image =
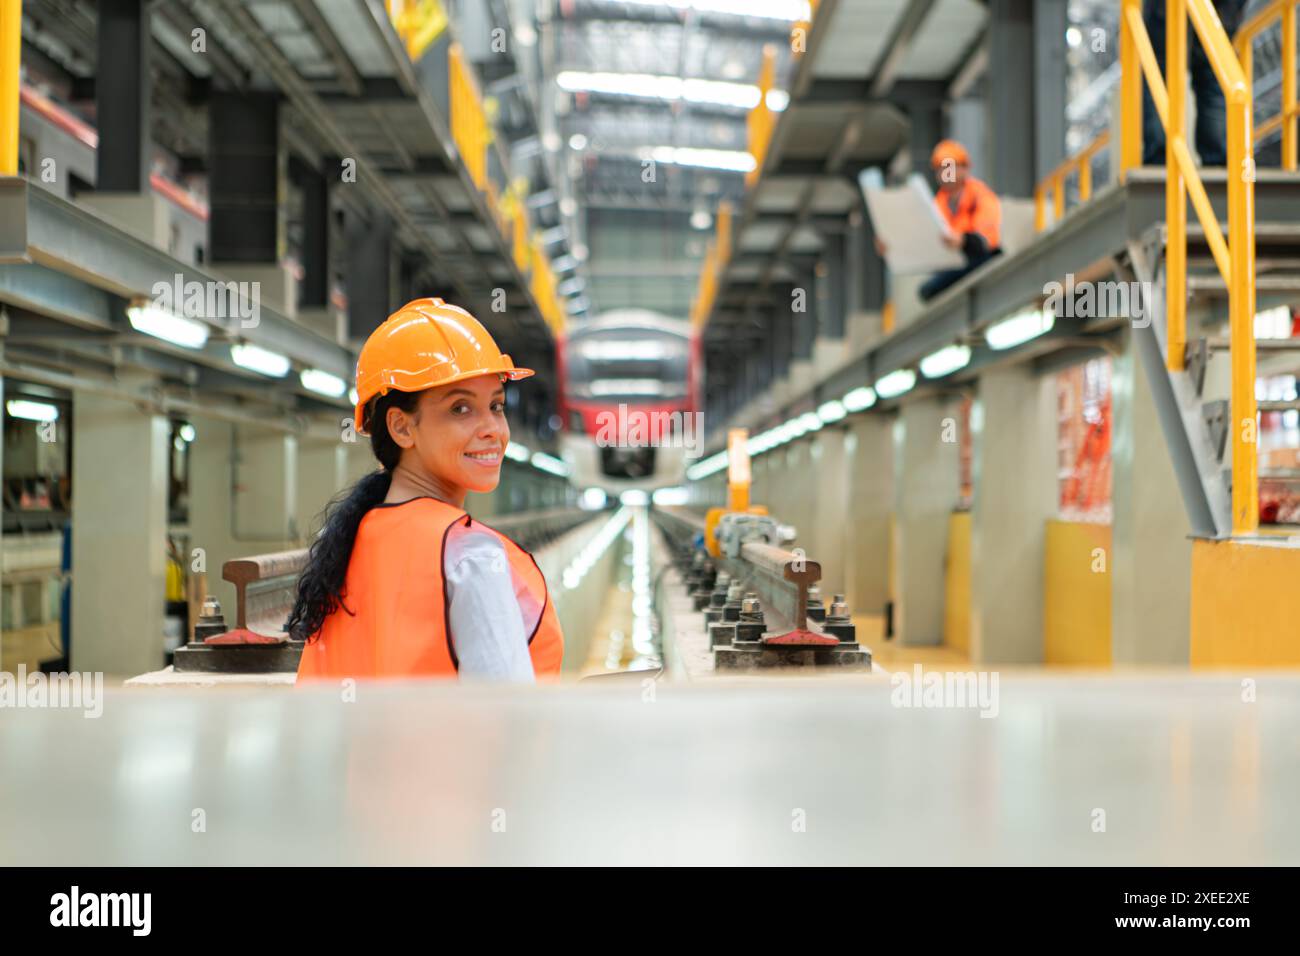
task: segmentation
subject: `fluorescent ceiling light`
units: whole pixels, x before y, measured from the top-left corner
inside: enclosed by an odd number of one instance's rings
[[[785,430],[788,440],[802,436],[808,429],[801,416],[797,416],[784,423],[782,427]]]
[[[138,300],[129,305],[126,311],[130,324],[135,330],[185,348],[200,349],[206,344],[209,334],[208,327],[202,322],[179,316],[160,308],[145,300]]]
[[[628,379],[597,379],[592,381],[590,385],[590,393],[594,396],[625,395],[658,395],[663,393],[665,384],[655,379]]]
[[[804,432],[811,432],[816,431],[822,428],[823,422],[816,412],[807,412],[802,415],[800,419],[804,427]]]
[[[984,333],[987,344],[994,350],[1005,350],[1022,344],[1044,334],[1052,329],[1055,317],[1053,311],[1040,309],[1028,309],[989,327]]]
[[[651,339],[592,341],[583,345],[580,350],[582,355],[589,360],[598,361],[654,361],[667,357],[668,351],[664,343]]]
[[[697,230],[706,230],[712,225],[712,217],[705,209],[697,209],[691,214],[690,221],[691,227]]]
[[[639,489],[630,489],[621,493],[619,500],[621,505],[628,506],[643,506],[649,503],[650,499],[646,491]]]
[[[914,386],[916,379],[916,372],[910,369],[898,369],[886,375],[877,381],[875,385],[875,391],[882,398],[889,399],[904,394]]]
[[[607,493],[601,488],[591,487],[584,490],[580,496],[579,501],[579,507],[584,510],[599,510],[604,508],[607,503]]]
[[[543,452],[534,452],[530,460],[532,465],[540,470],[562,477],[568,477],[571,468],[563,461]]]
[[[828,424],[844,418],[847,413],[845,406],[839,401],[831,400],[820,405],[817,410],[817,415],[822,422]]]
[[[570,148],[576,151],[580,151],[586,149],[588,142],[587,138],[584,134],[576,133],[570,137],[569,142]]]
[[[527,462],[531,454],[529,449],[522,445],[512,441],[509,441],[504,452],[506,457],[518,462]]]
[[[248,343],[235,343],[230,348],[232,360],[241,367],[265,375],[278,378],[284,378],[290,370],[290,359],[286,356]]]
[[[697,480],[715,473],[728,466],[728,453],[724,450],[709,457],[688,468],[686,472],[687,476],[690,480]]]
[[[658,163],[741,172],[749,172],[756,168],[756,161],[753,155],[746,151],[727,150],[681,147],[659,146],[639,151],[644,155]]]
[[[694,104],[730,107],[739,110],[750,110],[758,105],[762,94],[758,85],[699,78],[682,78],[677,76],[638,73],[608,72],[562,71],[555,80],[562,90],[573,93],[590,93],[658,100],[670,103],[682,101]],[[770,89],[765,102],[770,110],[781,111],[788,103],[788,92]],[[577,151],[585,148],[588,142],[582,133],[570,137],[570,146]]]
[[[1290,338],[1293,324],[1292,311],[1290,306],[1285,305],[1261,311],[1256,314],[1254,323],[1255,337],[1259,339],[1279,339]]]
[[[179,430],[179,435],[184,442],[191,443],[196,439],[196,430],[194,425],[190,423],[184,423]]]
[[[303,370],[300,374],[300,382],[304,388],[322,395],[333,398],[340,398],[344,396],[348,389],[347,383],[342,379],[330,373],[317,369],[309,368]]]
[[[657,505],[685,505],[689,503],[689,490],[680,486],[664,487],[655,490],[652,495],[652,502]]]
[[[58,421],[59,416],[59,409],[54,405],[46,403],[20,399],[6,401],[6,409],[9,415],[15,418],[40,422]]]
[[[925,377],[932,379],[939,378],[959,370],[969,364],[971,353],[970,347],[962,344],[953,344],[939,350],[927,356],[920,361],[920,370]]]
[[[358,404],[359,400],[359,393],[355,387],[350,387],[348,393],[348,398],[350,403],[354,406]]]
[[[858,412],[872,407],[876,401],[876,393],[871,387],[860,387],[852,390],[843,397],[842,401],[845,408],[848,412]]]

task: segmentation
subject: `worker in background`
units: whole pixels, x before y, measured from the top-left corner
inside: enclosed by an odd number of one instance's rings
[[[917,291],[923,301],[933,298],[1000,252],[1001,205],[998,197],[985,183],[970,175],[970,158],[965,148],[954,140],[942,140],[932,151],[931,162],[938,184],[935,204],[951,233],[943,238],[946,245],[961,252],[966,260],[966,266],[939,272],[929,278]]]
[[[1187,29],[1188,39],[1188,66],[1196,105],[1195,144],[1202,166],[1220,166],[1226,165],[1226,111],[1224,93],[1194,28],[1189,25]],[[1147,86],[1143,82],[1143,164],[1164,166],[1166,161],[1166,143],[1165,132]],[[1144,0],[1143,17],[1162,75],[1165,69],[1166,43],[1166,0]],[[1214,0],[1213,5],[1230,40],[1241,26],[1246,0]]]
[[[466,493],[495,490],[510,433],[505,416],[504,383],[533,375],[532,369],[516,368],[474,316],[435,297],[413,301],[388,318],[366,341],[357,364],[355,423],[368,436],[381,468],[365,477],[333,504],[300,578],[287,630],[306,641],[298,678],[441,676],[529,682],[537,675],[557,675],[563,652],[563,638],[544,578],[531,556],[507,537],[470,518],[464,510]]]

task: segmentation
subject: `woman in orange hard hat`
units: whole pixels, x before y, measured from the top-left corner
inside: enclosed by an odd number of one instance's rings
[[[952,233],[943,241],[952,248],[962,252],[966,260],[965,267],[942,271],[929,278],[917,291],[922,300],[929,300],[1001,252],[1000,245],[1001,207],[997,195],[985,183],[970,175],[970,159],[965,147],[953,140],[942,140],[932,151],[931,164],[939,184],[934,203]]]
[[[306,640],[298,674],[300,680],[315,678],[430,676],[526,681],[559,673],[564,641],[544,579],[533,558],[509,538],[470,518],[463,508],[467,492],[489,492],[497,486],[509,431],[505,416],[504,383],[533,375],[502,353],[484,327],[466,311],[433,298],[412,301],[388,318],[367,340],[357,361],[357,430],[368,435],[381,468],[365,477],[334,503],[301,574],[288,632]]]

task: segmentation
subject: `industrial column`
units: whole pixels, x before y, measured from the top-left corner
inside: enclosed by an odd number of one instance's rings
[[[812,445],[812,462],[810,511],[814,529],[812,557],[821,562],[825,575],[821,586],[828,603],[832,592],[847,593],[849,583],[846,560],[854,530],[846,519],[851,507],[853,491],[850,468],[852,437],[848,429],[840,425],[826,425],[816,433]]]
[[[363,342],[393,310],[394,266],[392,252],[393,227],[390,218],[375,210],[369,221],[350,216],[346,223],[348,316],[347,323],[349,339],[358,343]]]
[[[989,184],[999,195],[1032,197],[1036,182],[1034,0],[989,0],[989,30],[990,68],[987,72],[988,92],[987,97],[990,159]]]
[[[270,92],[218,92],[213,92],[209,105],[210,197],[209,244],[213,266],[235,280],[259,283],[261,301],[291,318],[296,316],[298,301],[297,282],[283,260],[285,247],[284,213],[280,203],[286,171],[285,154],[281,147],[278,94]]]
[[[979,380],[978,397],[971,415],[974,451],[971,538],[971,658],[978,663],[1042,663],[1044,647],[1044,581],[1046,522],[1057,514],[1057,400],[1054,376],[1037,374],[1027,365],[986,370]]]
[[[95,79],[97,143],[95,192],[83,194],[78,200],[100,211],[137,236],[165,251],[172,242],[166,201],[154,194],[151,184],[152,144],[150,137],[151,19],[148,0],[105,0],[97,5],[97,67]]]
[[[814,372],[818,378],[824,378],[841,366],[848,356],[846,333],[847,325],[847,239],[843,230],[821,229],[820,234],[823,244],[823,249],[814,270],[816,297],[816,334],[812,354]]]
[[[297,496],[298,490],[298,437],[285,432],[240,425],[236,427],[235,507],[234,524],[236,539],[259,544],[254,550],[271,551],[292,547],[299,537]]]
[[[208,579],[208,593],[229,598],[234,594],[220,581],[223,562],[238,557],[296,548],[300,545],[299,533],[297,437],[288,434],[212,418],[196,417],[193,421],[196,433],[191,446],[191,539],[193,547],[201,548]]]
[[[78,391],[73,394],[72,451],[72,581],[70,666],[79,671],[97,671],[112,675],[133,676],[163,667],[163,625],[166,579],[166,549],[170,426],[166,417],[129,400]],[[147,384],[137,379],[126,379],[127,386]]]
[[[346,318],[331,306],[330,241],[331,226],[329,180],[319,169],[295,157],[291,163],[291,171],[301,193],[303,229],[302,258],[303,277],[299,293],[299,322],[335,341],[346,341]]]
[[[1191,553],[1190,526],[1147,376],[1138,355],[1139,342],[1130,329],[1125,331],[1126,347],[1112,362],[1112,430],[1111,447],[1112,539],[1110,559],[1112,660],[1117,664],[1188,664],[1190,649]]]
[[[320,518],[327,505],[348,483],[348,446],[337,437],[329,438],[303,436],[298,442],[296,498],[298,510],[296,529],[300,540],[309,544],[320,527]]]
[[[894,426],[894,490],[895,496],[894,577],[892,593],[896,635],[901,646],[940,645],[943,639],[945,558],[948,542],[949,517],[958,502],[960,491],[959,442],[944,440],[954,435],[959,416],[957,401],[945,395],[906,401]]]
[[[882,615],[889,598],[889,568],[891,505],[894,499],[893,434],[893,417],[881,414],[859,415],[851,427],[850,439],[846,445],[848,463],[847,476],[852,494],[842,532],[847,537],[846,564],[849,570],[848,596],[851,609],[856,613]]]

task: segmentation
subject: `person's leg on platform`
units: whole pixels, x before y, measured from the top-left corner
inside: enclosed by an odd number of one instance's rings
[[[1142,162],[1144,166],[1163,166],[1165,162],[1165,141],[1164,130],[1145,80],[1142,82],[1143,98],[1142,118],[1143,126],[1143,137]],[[1143,0],[1143,19],[1162,74],[1164,70],[1165,54],[1165,0]]]
[[[1205,52],[1198,39],[1192,38],[1195,42],[1190,43],[1189,60],[1192,88],[1196,106],[1195,143],[1201,166],[1208,167],[1220,167],[1226,165],[1226,107],[1224,93]]]
[[[990,259],[1000,254],[1001,248],[990,250],[985,249],[974,255],[967,255],[967,263],[964,267],[955,269],[942,271],[930,277],[918,290],[918,296],[923,301],[928,301],[966,276],[977,269]]]
[[[1189,66],[1197,113],[1195,133],[1195,144],[1202,166],[1226,166],[1226,107],[1224,93],[1195,31],[1189,25]],[[1230,38],[1235,34],[1241,23],[1246,0],[1216,0],[1215,4],[1221,23]]]
[[[928,301],[957,282],[975,268],[969,265],[962,268],[941,271],[933,275],[918,288],[918,296],[923,301]]]

